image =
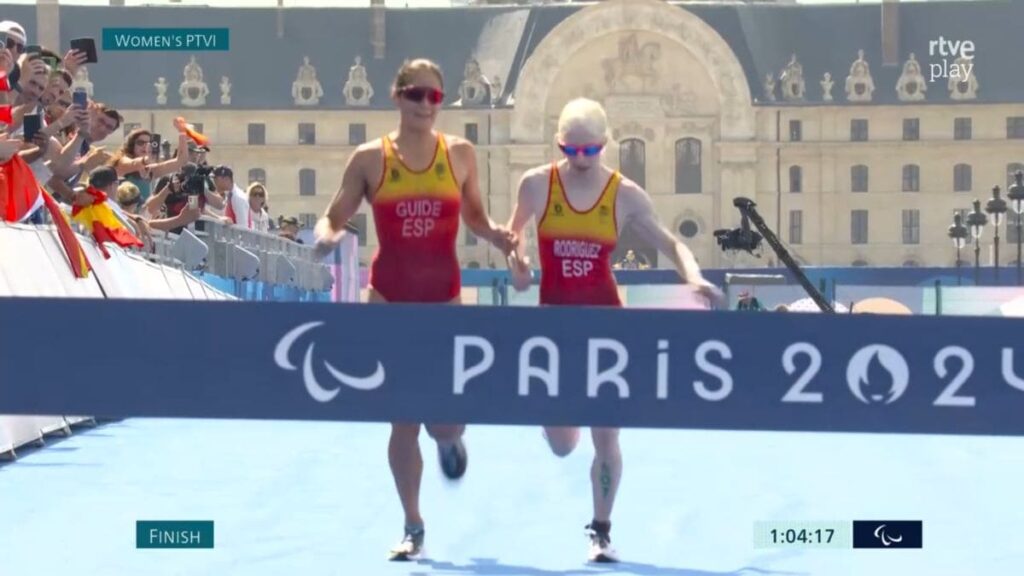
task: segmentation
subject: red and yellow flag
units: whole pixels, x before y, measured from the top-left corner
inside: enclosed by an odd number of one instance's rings
[[[86,278],[91,270],[88,260],[67,218],[55,200],[40,186],[28,164],[20,156],[16,155],[0,167],[0,219],[9,222],[20,222],[27,218],[41,203],[45,206],[56,226],[59,240],[69,261],[73,274],[78,278]]]
[[[144,247],[143,242],[135,236],[117,217],[113,210],[107,203],[107,195],[97,188],[90,186],[85,191],[92,199],[92,203],[84,206],[74,206],[72,213],[72,218],[84,226],[92,235],[105,258],[111,257],[103,244],[106,242],[112,242],[122,247]]]

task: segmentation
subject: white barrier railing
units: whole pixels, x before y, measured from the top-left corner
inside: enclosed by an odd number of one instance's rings
[[[120,298],[204,300],[234,300],[232,296],[210,287],[182,269],[148,261],[140,256],[108,244],[111,259],[104,259],[91,239],[78,235],[93,272],[85,279],[75,278],[53,227],[9,224],[0,222],[0,297]],[[15,450],[28,444],[44,442],[45,435],[57,432],[69,434],[71,425],[92,420],[86,416],[0,416],[0,456],[16,456]],[[49,357],[50,351],[40,350],[39,358],[4,358],[0,350],[0,369],[3,362],[37,362]],[[81,326],[61,326],[59,318],[39,318],[40,322],[52,321],[55,330],[65,329],[70,330],[89,329]]]

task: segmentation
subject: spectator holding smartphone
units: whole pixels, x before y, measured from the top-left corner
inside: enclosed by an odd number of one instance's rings
[[[119,177],[134,184],[139,188],[143,202],[151,196],[151,183],[156,179],[179,171],[187,162],[187,136],[182,125],[176,123],[179,133],[178,154],[176,158],[162,162],[158,160],[158,153],[153,151],[153,136],[151,132],[140,128],[129,133],[122,148],[113,155],[107,165],[115,168]]]

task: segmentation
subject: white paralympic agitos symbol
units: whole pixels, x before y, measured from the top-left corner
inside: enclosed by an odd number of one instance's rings
[[[886,345],[874,344],[862,348],[850,359],[846,374],[849,387],[857,399],[866,404],[879,403],[891,404],[901,397],[906,390],[909,380],[909,366],[900,352]],[[880,381],[888,378],[889,389],[884,388],[886,383]],[[865,397],[864,388],[869,388],[869,394]]]
[[[879,539],[880,539],[884,546],[888,547],[890,544],[902,542],[902,535],[890,536],[884,530],[886,526],[885,524],[880,524],[874,532],[874,536]]]
[[[308,392],[314,400],[323,403],[328,402],[335,398],[340,391],[340,387],[329,389],[322,387],[317,380],[313,368],[314,343],[312,341],[306,349],[302,368],[304,384]],[[324,365],[329,373],[341,384],[360,390],[372,390],[381,386],[385,378],[385,372],[382,365],[378,360],[375,372],[368,376],[362,377],[347,375],[324,360]],[[309,322],[296,327],[284,335],[278,343],[275,349],[274,356],[275,363],[281,368],[290,371],[294,371],[298,368],[290,362],[289,356],[291,349],[295,343],[302,335],[316,327],[323,325],[323,322]]]

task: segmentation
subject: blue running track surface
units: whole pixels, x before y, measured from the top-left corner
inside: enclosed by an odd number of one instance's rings
[[[450,483],[439,473],[434,442],[423,432],[424,475],[422,501],[429,561],[386,563],[386,551],[402,537],[402,516],[385,457],[389,427],[375,424],[137,419],[77,431],[73,436],[0,466],[0,575],[274,575],[423,575],[570,576],[627,574],[659,576],[784,575],[1016,576],[1022,572],[1024,549],[1018,534],[1024,523],[1024,442],[1014,438],[627,430],[621,434],[625,469],[613,519],[612,541],[625,561],[617,565],[589,565],[583,528],[592,515],[589,470],[593,449],[587,434],[574,454],[562,459],[552,456],[538,428],[476,426],[468,429],[469,468],[462,482]],[[777,550],[753,548],[753,523],[768,520],[849,521],[855,519],[924,520],[924,550]],[[136,520],[214,520],[216,537],[213,550],[136,550]]]

